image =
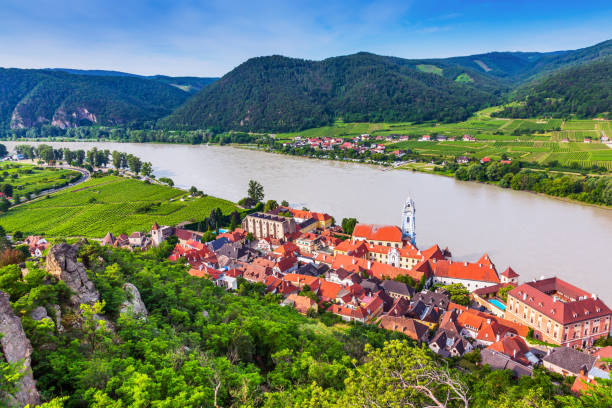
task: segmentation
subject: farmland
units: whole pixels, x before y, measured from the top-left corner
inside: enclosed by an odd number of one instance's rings
[[[40,167],[28,164],[14,163],[5,163],[0,166],[0,183],[4,184],[7,183],[13,185],[13,196],[24,196],[60,186],[81,175],[78,171],[73,170],[49,167]]]
[[[408,149],[421,155],[435,157],[449,157],[464,155],[478,159],[487,156],[498,160],[503,154],[510,158],[543,164],[555,161],[564,166],[577,165],[581,167],[600,166],[612,171],[612,149],[600,140],[604,135],[612,140],[612,125],[610,121],[598,120],[524,119],[491,118],[490,113],[499,108],[491,108],[479,112],[467,121],[456,123],[345,123],[339,120],[332,126],[276,135],[275,140],[284,141],[299,136],[303,138],[322,137],[334,137],[349,138],[366,133],[374,137],[381,137],[375,142],[385,144],[388,151],[396,149]],[[426,134],[437,136],[454,137],[456,141],[417,141],[418,137]],[[473,136],[477,141],[464,142],[460,139],[466,134]],[[397,141],[399,135],[409,135],[412,139],[405,141]],[[593,143],[584,143],[587,138]],[[392,136],[394,140],[386,140]]]
[[[116,234],[148,230],[155,221],[161,224],[173,225],[183,221],[200,220],[209,216],[212,209],[219,207],[225,215],[238,209],[234,204],[228,201],[212,197],[188,198],[186,191],[155,184],[150,184],[137,180],[113,176],[107,176],[91,179],[77,186],[53,194],[48,198],[39,200],[10,210],[4,215],[0,216],[0,224],[8,231],[21,231],[27,234],[46,234],[50,236],[83,236],[100,238],[110,231]]]

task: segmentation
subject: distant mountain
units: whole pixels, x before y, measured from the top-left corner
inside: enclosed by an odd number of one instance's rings
[[[465,119],[476,110],[498,103],[502,86],[495,81],[473,70],[446,66],[432,68],[436,73],[429,72],[429,67],[418,67],[415,61],[364,53],[332,58],[321,61],[311,61],[277,56],[253,58],[242,64],[198,93],[172,114],[159,122],[160,126],[170,128],[213,128],[252,131],[285,131],[325,125],[338,118],[348,121],[457,121]],[[464,81],[456,79],[462,74],[466,75]]]
[[[310,61],[279,56],[263,57],[250,59],[190,99],[170,116],[159,121],[160,126],[168,128],[215,128],[224,130],[263,131],[285,131],[327,125],[340,118],[346,121],[456,121],[465,119],[478,109],[516,97],[520,94],[512,91],[523,85],[542,81],[562,68],[583,66],[612,54],[612,40],[579,50],[544,53],[500,52],[442,59],[412,60],[361,53],[318,61]],[[563,110],[571,113],[599,111],[605,102],[597,104],[598,108],[586,109],[593,101],[588,92],[576,92],[585,83],[575,86],[573,102]],[[537,90],[539,97],[545,97],[547,85]],[[536,88],[525,86],[522,98],[532,89],[536,93]],[[610,82],[603,77],[599,81]],[[572,70],[564,75],[572,75]],[[591,77],[596,73],[589,71]]]
[[[506,108],[495,114],[496,116],[521,118],[544,116],[563,117],[571,115],[576,115],[580,117],[591,117],[603,114],[612,118],[612,55],[602,59],[576,65],[571,65],[527,83],[518,88],[513,99],[519,103]]]
[[[145,77],[109,71],[97,71],[85,73],[83,71],[59,69],[50,70],[0,69],[0,129],[30,128],[34,126],[51,125],[63,128],[90,124],[140,126],[147,122],[153,123],[156,119],[165,116],[188,99],[193,94],[211,82],[211,78],[174,78],[162,76]]]

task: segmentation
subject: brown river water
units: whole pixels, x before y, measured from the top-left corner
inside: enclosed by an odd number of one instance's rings
[[[489,254],[500,273],[509,265],[525,280],[556,275],[600,296],[612,307],[612,210],[563,201],[527,192],[515,191],[478,183],[457,181],[451,178],[402,170],[390,170],[367,165],[299,158],[228,147],[179,145],[85,142],[81,143],[47,143],[52,145],[86,150],[93,146],[135,154],[145,161],[151,161],[156,177],[171,177],[178,187],[196,186],[207,194],[236,201],[245,196],[249,179],[256,179],[264,186],[266,199],[287,200],[291,205],[329,213],[339,222],[344,217],[355,217],[361,222],[400,225],[403,202],[409,195],[415,200],[416,214],[417,244],[422,249],[436,243],[451,250],[454,259],[476,261],[485,251]],[[10,152],[17,142],[3,142]]]

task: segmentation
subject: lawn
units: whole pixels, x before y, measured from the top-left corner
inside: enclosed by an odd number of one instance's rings
[[[5,163],[0,165],[0,184],[11,184],[13,187],[13,196],[26,196],[27,193],[34,194],[52,188],[64,185],[72,179],[82,174],[73,170],[62,169],[49,167],[39,167],[34,165],[17,163]]]
[[[420,64],[415,67],[419,70],[419,71],[427,73],[432,73],[438,75],[442,75],[443,71],[442,68],[438,67],[434,65],[424,64]]]
[[[84,236],[98,238],[102,237],[109,231],[115,234],[148,231],[155,220],[160,224],[173,225],[183,221],[199,221],[209,216],[212,209],[219,207],[225,215],[238,209],[234,203],[214,197],[188,198],[180,199],[188,194],[184,191],[157,184],[148,184],[138,180],[114,176],[106,176],[92,179],[68,189],[53,194],[48,198],[43,198],[10,210],[7,214],[0,216],[0,224],[8,231],[13,232],[18,230],[28,234],[45,234],[51,236]]]

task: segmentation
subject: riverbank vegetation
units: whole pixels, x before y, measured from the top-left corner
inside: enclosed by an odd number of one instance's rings
[[[90,406],[95,407],[171,406],[192,407],[341,407],[426,405],[451,397],[442,407],[501,407],[562,408],[580,406],[602,406],[589,404],[579,405],[588,397],[574,398],[569,392],[569,381],[538,368],[533,375],[516,379],[509,370],[494,371],[481,365],[478,351],[466,354],[463,358],[441,359],[401,334],[358,323],[347,323],[328,318],[327,314],[303,316],[290,307],[279,307],[280,297],[261,290],[261,285],[241,281],[237,293],[229,293],[205,279],[189,276],[186,265],[165,260],[172,247],[165,243],[158,249],[142,253],[120,250],[92,243],[82,245],[79,256],[100,293],[101,301],[78,316],[69,305],[69,290],[64,283],[47,274],[41,264],[27,263],[28,273],[24,278],[16,264],[0,268],[0,290],[6,292],[33,346],[32,369],[43,400],[63,399],[64,407]],[[128,282],[136,286],[148,311],[147,317],[119,313],[120,305],[128,298],[122,287]],[[38,307],[61,311],[62,331],[50,319],[33,320],[31,312]],[[596,389],[601,403],[610,402],[610,387],[603,385]],[[97,324],[93,313],[97,309],[113,326]],[[425,374],[429,380],[425,385],[418,380]]]
[[[228,215],[241,209],[231,202],[210,196],[190,197],[188,192],[167,186],[114,175],[100,174],[90,180],[33,202],[15,208],[0,216],[0,222],[9,231],[21,231],[27,234],[35,234],[46,233],[51,236],[72,236],[103,237],[107,232],[126,233],[149,230],[155,220],[160,224],[174,225],[184,221],[199,221],[208,218],[212,211],[219,208],[223,214]]]

